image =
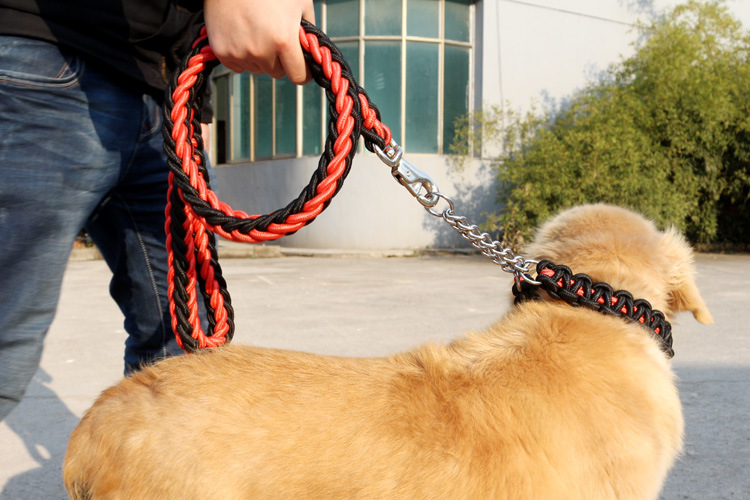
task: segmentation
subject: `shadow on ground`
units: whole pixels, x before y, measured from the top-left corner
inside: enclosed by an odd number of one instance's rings
[[[79,419],[47,384],[51,381],[51,377],[44,371],[40,369],[32,380],[22,403],[24,409],[17,408],[3,421],[22,441],[28,453],[38,466],[10,478],[0,492],[0,500],[30,500],[34,499],[55,500],[63,500],[69,498],[62,483],[61,469],[69,435],[78,423]]]

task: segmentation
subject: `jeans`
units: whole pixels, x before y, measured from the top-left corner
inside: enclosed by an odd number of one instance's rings
[[[101,252],[113,274],[109,291],[124,315],[127,334],[124,357],[126,373],[156,359],[180,353],[171,329],[167,298],[167,258],[164,225],[168,172],[162,146],[162,110],[157,100],[93,66],[77,54],[42,41],[0,35],[0,271],[0,421],[19,402],[39,363],[44,338],[55,313],[66,263],[76,236],[85,227]]]

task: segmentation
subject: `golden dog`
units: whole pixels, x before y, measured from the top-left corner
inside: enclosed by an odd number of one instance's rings
[[[384,358],[343,358],[234,345],[203,353],[164,360],[106,390],[86,414],[71,437],[64,464],[64,481],[72,498],[118,500],[215,499],[655,499],[682,444],[683,417],[671,366],[647,328],[624,319],[553,300],[523,302],[485,332],[470,333],[448,345],[430,344]],[[589,205],[566,211],[543,226],[526,254],[529,258],[547,258],[648,300],[669,318],[675,311],[688,310],[703,324],[713,321],[694,283],[691,248],[675,230],[659,232],[652,223],[629,211],[604,205]]]

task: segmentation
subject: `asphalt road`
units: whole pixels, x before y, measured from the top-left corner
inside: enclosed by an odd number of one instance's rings
[[[221,259],[236,312],[237,331],[234,342],[349,356],[385,355],[430,340],[447,341],[470,329],[481,329],[497,319],[509,306],[509,276],[480,256],[455,256],[339,258],[288,257],[255,259]],[[750,499],[750,330],[747,316],[750,311],[750,255],[702,255],[698,256],[699,286],[717,322],[710,326],[701,325],[683,313],[673,323],[676,353],[673,363],[678,376],[687,425],[685,453],[671,472],[661,499],[666,500]],[[60,470],[69,434],[100,391],[120,379],[125,335],[119,311],[107,294],[109,274],[103,261],[71,262],[67,269],[58,315],[48,335],[41,365],[24,400],[0,426],[0,500],[66,499]]]

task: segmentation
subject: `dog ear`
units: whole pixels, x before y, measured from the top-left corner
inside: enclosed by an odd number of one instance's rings
[[[700,294],[695,281],[695,272],[693,262],[693,250],[683,236],[673,227],[663,233],[663,253],[667,258],[671,269],[669,275],[669,305],[675,311],[690,311],[696,320],[704,324],[714,323],[713,317]]]
[[[671,300],[675,309],[678,310],[690,311],[696,320],[704,324],[710,324],[714,322],[712,315],[701,297],[694,281],[692,278],[684,281],[680,287],[671,292]]]

